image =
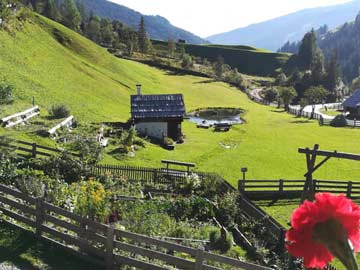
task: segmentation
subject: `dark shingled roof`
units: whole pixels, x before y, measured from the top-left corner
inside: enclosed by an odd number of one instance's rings
[[[357,108],[355,107],[360,106],[360,89],[358,89],[343,103],[343,107],[346,108]]]
[[[131,114],[133,119],[158,118],[182,118],[185,113],[185,108],[183,96],[182,94],[167,94],[163,95],[131,95]]]

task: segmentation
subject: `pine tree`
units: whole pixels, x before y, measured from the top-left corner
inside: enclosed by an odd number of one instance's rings
[[[54,0],[48,0],[46,3],[44,10],[44,15],[49,18],[53,20],[58,21],[60,17],[60,15],[58,9]]]
[[[69,28],[77,31],[79,28],[81,20],[81,17],[79,12],[76,6],[73,1],[74,0],[63,0],[60,7],[62,18],[62,23]]]
[[[311,61],[311,66],[313,85],[317,86],[318,85],[322,83],[324,75],[324,58],[322,53],[320,49],[318,48],[317,48],[313,56],[312,63]]]
[[[337,95],[336,91],[337,87],[341,80],[341,75],[340,66],[338,60],[338,55],[336,51],[332,54],[332,55],[326,67],[326,79],[325,84],[330,92],[331,93],[336,96]]]
[[[97,16],[91,16],[89,20],[89,22],[85,28],[85,33],[88,38],[97,43],[99,43],[101,38],[100,37],[100,18]]]
[[[142,15],[140,22],[138,32],[138,44],[140,52],[143,54],[147,52],[147,46],[146,42],[147,35],[145,25],[144,18]]]
[[[299,50],[298,57],[299,58],[298,63],[298,67],[302,70],[307,70],[311,69],[311,66],[314,60],[315,55],[318,49],[318,47],[316,41],[316,35],[314,30],[311,30],[313,31],[307,33],[302,40]]]

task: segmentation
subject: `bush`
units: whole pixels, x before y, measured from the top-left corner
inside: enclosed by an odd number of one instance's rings
[[[0,179],[1,183],[8,185],[11,184],[17,175],[17,169],[18,165],[16,161],[16,155],[15,148],[10,147],[6,146],[1,146],[0,149]],[[0,144],[3,145],[8,145],[11,141],[11,140],[5,137],[0,137]]]
[[[74,205],[74,212],[80,215],[100,222],[104,222],[106,218],[110,213],[110,201],[111,193],[106,191],[104,187],[100,182],[92,180],[87,181],[82,181],[78,183],[73,183],[71,186],[71,193],[73,197]]]
[[[344,115],[340,114],[341,115],[337,115],[330,123],[330,126],[337,127],[344,127],[348,124],[347,123],[346,119]]]
[[[25,169],[20,171],[19,172],[17,179],[16,177],[15,183],[17,188],[24,193],[34,197],[44,197],[45,193],[45,184],[42,182],[47,182],[48,180],[46,176],[40,171],[29,169]]]
[[[10,85],[5,82],[1,81],[0,82],[0,104],[9,104],[13,102],[14,101],[13,96],[13,86]]]
[[[221,231],[217,230],[210,232],[210,245],[211,249],[218,250],[223,253],[225,253],[231,249],[233,245],[233,240],[231,235],[225,231],[221,229]]]
[[[234,192],[232,193],[228,193],[223,196],[217,198],[218,209],[217,209],[216,213],[216,217],[219,222],[224,226],[228,228],[231,227],[236,224],[238,220],[237,221],[238,216],[240,216],[238,203],[237,202],[238,194]]]
[[[174,140],[173,139],[168,137],[164,137],[163,143],[165,144],[163,145],[170,146],[168,145],[173,145],[174,144]]]
[[[80,180],[84,174],[80,161],[76,159],[71,155],[64,151],[60,156],[53,156],[48,159],[41,160],[34,166],[38,169],[43,170],[45,174],[51,177],[56,178],[60,176],[63,179],[68,183],[72,183]]]
[[[62,104],[57,104],[52,106],[49,111],[50,115],[53,119],[57,119],[69,117],[70,115],[70,110],[66,105]]]

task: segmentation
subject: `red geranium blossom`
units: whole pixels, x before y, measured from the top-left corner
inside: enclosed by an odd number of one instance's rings
[[[360,221],[360,208],[354,202],[342,195],[338,196],[327,193],[319,193],[315,195],[315,202],[305,201],[301,206],[294,211],[291,220],[291,224],[292,228],[286,233],[287,245],[288,252],[295,257],[304,258],[304,263],[307,268],[323,268],[335,257],[320,241],[315,241],[316,237],[314,233],[314,226],[318,224],[322,224],[327,222],[333,220],[342,225],[343,229],[356,252],[360,249],[360,233],[359,229]],[[335,235],[327,235],[327,241],[331,241]]]

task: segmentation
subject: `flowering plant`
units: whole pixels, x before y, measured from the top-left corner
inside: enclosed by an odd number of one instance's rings
[[[354,255],[354,251],[360,250],[360,232],[359,228],[360,222],[360,208],[354,202],[342,195],[338,196],[327,193],[318,193],[315,197],[315,202],[306,201],[298,208],[294,212],[291,219],[291,224],[292,228],[286,233],[287,244],[287,248],[290,254],[296,257],[304,258],[304,266],[310,268],[324,268],[335,256],[345,265],[348,270],[354,270],[358,269]]]

